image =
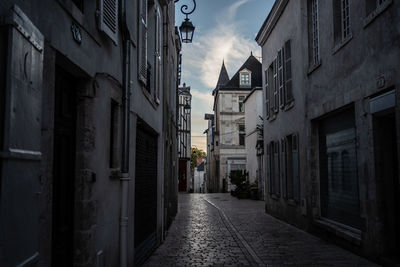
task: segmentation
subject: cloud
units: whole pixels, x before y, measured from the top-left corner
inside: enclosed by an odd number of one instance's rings
[[[191,89],[191,92],[193,99],[197,99],[195,100],[197,101],[201,100],[199,101],[204,102],[201,104],[205,104],[210,105],[212,106],[213,102],[213,97],[209,92],[205,93],[195,89]]]
[[[221,14],[217,20],[215,28],[198,37],[196,41],[192,45],[183,47],[184,61],[184,68],[190,69],[190,74],[198,76],[203,85],[209,88],[213,89],[216,85],[223,59],[231,77],[250,55],[250,50],[258,54],[260,49],[254,40],[246,38],[238,29],[240,28],[240,23],[234,21],[238,8],[251,0],[239,0],[221,12]]]

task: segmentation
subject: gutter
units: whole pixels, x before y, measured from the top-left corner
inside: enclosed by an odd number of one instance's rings
[[[128,219],[128,205],[129,185],[130,177],[129,170],[130,128],[130,68],[131,70],[130,51],[131,46],[129,30],[127,25],[126,0],[121,0],[121,21],[120,19],[123,44],[123,125],[122,148],[122,157],[120,178],[121,186],[121,198],[120,221],[120,267],[127,267],[128,257],[127,249],[128,247],[127,237]]]

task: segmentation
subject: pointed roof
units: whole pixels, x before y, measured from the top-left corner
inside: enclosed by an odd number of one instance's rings
[[[238,88],[240,87],[239,82],[239,73],[244,69],[250,70],[252,72],[251,77],[251,88],[249,88],[245,89],[250,91],[250,90],[255,87],[261,87],[262,85],[262,64],[258,59],[254,57],[252,53],[249,57],[239,69],[235,74],[223,87],[224,89],[227,88]]]
[[[223,61],[220,72],[218,80],[216,87],[216,89],[221,86],[225,85],[229,80],[229,77],[224,63],[224,59]]]

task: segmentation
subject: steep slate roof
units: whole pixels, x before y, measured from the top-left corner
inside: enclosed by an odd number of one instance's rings
[[[220,72],[218,80],[216,87],[217,89],[219,86],[223,86],[229,81],[229,77],[225,66],[224,61],[223,61]]]
[[[224,62],[225,61],[223,61],[220,72],[216,87],[215,88],[212,93],[213,96],[220,87],[225,85],[229,80],[229,76],[226,69]]]
[[[226,85],[220,87],[221,90],[244,90],[248,91],[255,87],[261,87],[262,85],[262,63],[256,58],[251,54],[250,56],[245,62],[239,69]],[[239,72],[244,69],[247,69],[251,71],[251,87],[249,88],[240,88],[239,79]]]

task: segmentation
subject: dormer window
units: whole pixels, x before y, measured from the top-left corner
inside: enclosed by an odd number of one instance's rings
[[[245,69],[241,71],[239,75],[240,75],[240,87],[251,87],[251,71]]]

